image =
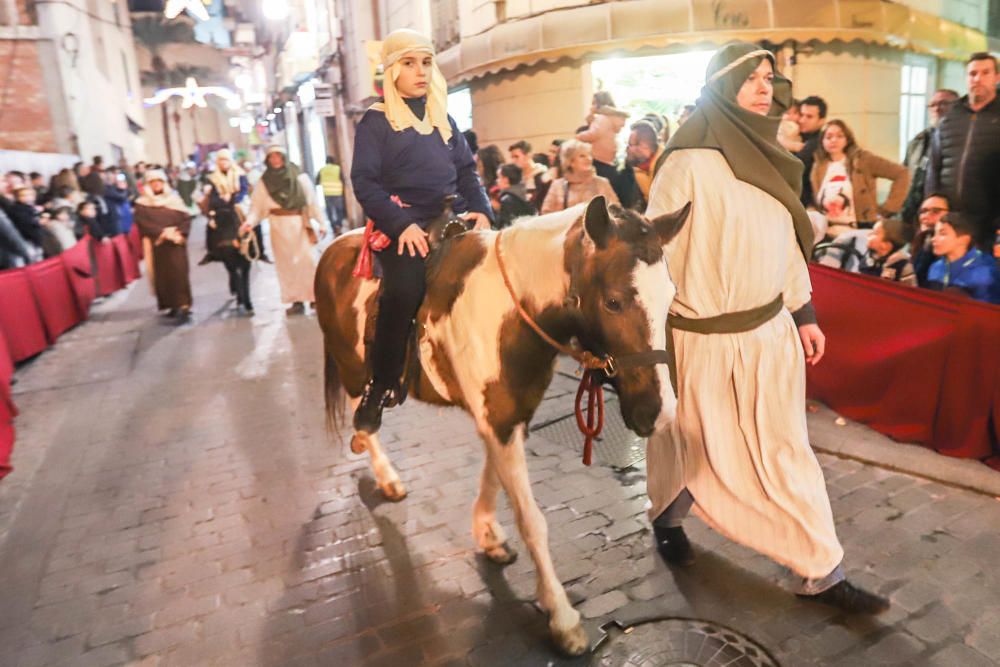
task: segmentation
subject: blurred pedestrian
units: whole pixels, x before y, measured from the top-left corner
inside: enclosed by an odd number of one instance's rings
[[[620,204],[617,196],[608,180],[596,174],[591,155],[591,144],[572,139],[564,142],[560,148],[560,162],[562,166],[563,176],[553,182],[541,207],[542,214],[563,210],[580,203],[585,203],[599,195],[605,196],[608,204]]]
[[[167,310],[169,315],[178,318],[181,323],[189,320],[193,301],[189,277],[187,239],[191,224],[191,214],[188,207],[176,192],[171,189],[167,181],[167,175],[161,170],[153,170],[146,175],[146,192],[135,202],[134,221],[140,230],[147,253],[151,260],[151,274],[147,274],[155,289],[158,310]]]
[[[340,235],[345,217],[344,196],[344,188],[340,166],[332,155],[327,155],[326,164],[317,172],[316,182],[322,189],[328,216],[334,235]]]

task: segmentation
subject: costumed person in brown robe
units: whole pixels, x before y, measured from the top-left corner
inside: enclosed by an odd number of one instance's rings
[[[250,285],[249,276],[252,263],[241,251],[241,240],[239,229],[242,223],[242,212],[238,205],[247,196],[248,188],[246,176],[234,162],[228,148],[216,152],[216,169],[208,176],[209,188],[202,205],[209,218],[207,226],[207,249],[209,261],[218,260],[224,264],[229,275],[230,292],[236,297],[238,309],[250,317],[254,312],[250,297]]]
[[[134,221],[142,235],[147,257],[153,258],[149,266],[152,270],[151,281],[153,283],[159,310],[169,310],[169,315],[178,317],[182,321],[189,320],[192,303],[187,250],[187,237],[190,231],[191,215],[180,196],[169,187],[165,173],[161,170],[152,170],[146,174],[146,193],[137,199],[134,212]]]
[[[276,144],[267,149],[265,161],[267,168],[253,190],[250,203],[250,211],[240,233],[248,232],[266,218],[270,221],[271,240],[280,285],[282,302],[293,304],[285,311],[289,315],[304,315],[306,302],[312,304],[315,300],[313,287],[316,265],[313,249],[318,240],[309,220],[325,221],[324,217],[317,207],[313,183],[307,174],[303,174],[298,166],[288,161],[284,149]]]
[[[797,594],[856,613],[877,613],[887,610],[889,602],[847,582],[842,565],[844,552],[837,535],[822,470],[810,446],[805,415],[805,365],[820,362],[825,340],[812,310],[806,257],[812,247],[813,229],[799,198],[803,165],[776,142],[782,107],[790,102],[791,84],[775,72],[773,54],[752,44],[736,42],[724,46],[711,60],[698,106],[668,145],[664,162],[653,182],[646,216],[653,217],[692,203],[691,219],[665,250],[677,292],[669,314],[676,360],[677,417],[674,423],[660,426],[647,443],[648,489],[657,548],[668,564],[685,565],[695,557],[681,524],[690,509],[718,532],[783,564],[800,577]]]

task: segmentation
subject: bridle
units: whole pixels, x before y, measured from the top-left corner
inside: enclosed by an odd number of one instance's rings
[[[505,265],[501,249],[501,238],[504,232],[500,231],[496,235],[494,247],[498,266],[506,288],[521,319],[544,341],[559,352],[569,356],[579,363],[583,371],[575,402],[575,414],[578,427],[585,437],[583,460],[584,465],[591,465],[593,439],[601,434],[604,423],[603,381],[617,376],[621,370],[661,364],[670,364],[673,358],[667,350],[652,350],[613,357],[610,353],[599,356],[577,345],[560,343],[545,332],[524,308],[516,294]],[[582,404],[584,394],[587,395],[588,411],[584,420]],[[580,308],[580,299],[575,296],[575,307]]]

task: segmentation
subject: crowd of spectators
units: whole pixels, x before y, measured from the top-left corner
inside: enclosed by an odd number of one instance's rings
[[[1000,169],[1000,102],[996,102],[999,79],[996,59],[988,53],[976,53],[966,62],[967,95],[944,89],[935,91],[928,102],[929,125],[910,140],[902,163],[861,147],[847,121],[831,116],[827,102],[815,94],[795,102],[785,111],[778,129],[778,141],[804,163],[801,199],[812,221],[817,242],[816,254],[821,262],[903,284],[958,293],[980,300],[1000,303],[1000,238],[1000,189],[993,184]],[[627,208],[643,211],[673,127],[680,126],[695,107],[683,106],[673,121],[654,112],[634,119],[617,107],[608,91],[596,92],[588,115],[573,137],[553,140],[542,152],[532,152],[532,144],[522,139],[507,146],[507,159],[499,145],[478,146],[473,133],[468,137],[476,153],[480,174],[496,212],[497,226],[504,227],[520,216],[561,210],[600,195]],[[627,146],[619,145],[625,126],[629,128]]]

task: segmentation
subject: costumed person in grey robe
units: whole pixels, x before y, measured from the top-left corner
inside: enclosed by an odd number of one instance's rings
[[[187,250],[187,240],[191,224],[191,214],[181,198],[167,183],[166,174],[161,170],[152,170],[146,174],[145,194],[137,199],[134,212],[134,223],[138,226],[146,251],[146,256],[152,258],[148,266],[151,270],[150,280],[153,284],[159,310],[169,310],[169,315],[178,317],[182,321],[189,320],[192,303]]]
[[[668,145],[666,158],[653,183],[646,215],[652,218],[692,202],[691,218],[665,251],[677,292],[670,314],[676,362],[677,421],[658,430],[648,441],[648,490],[657,549],[669,564],[689,564],[695,556],[681,524],[690,509],[721,534],[772,558],[802,578],[796,593],[856,613],[881,613],[890,603],[847,582],[841,564],[844,553],[837,536],[823,473],[809,443],[805,413],[805,363],[816,364],[823,355],[824,340],[810,302],[811,287],[805,259],[812,245],[812,227],[799,199],[802,164],[776,142],[777,128],[791,92],[790,82],[775,73],[773,54],[750,43],[725,45],[710,62],[698,107]]]
[[[304,315],[306,302],[312,304],[315,300],[313,283],[316,269],[313,247],[318,241],[309,219],[323,221],[324,217],[317,208],[312,181],[307,174],[303,174],[298,166],[288,161],[283,148],[274,144],[268,148],[265,160],[267,168],[251,193],[250,210],[241,232],[248,232],[265,218],[269,219],[271,240],[280,285],[282,302],[293,304],[285,311],[289,315]]]

